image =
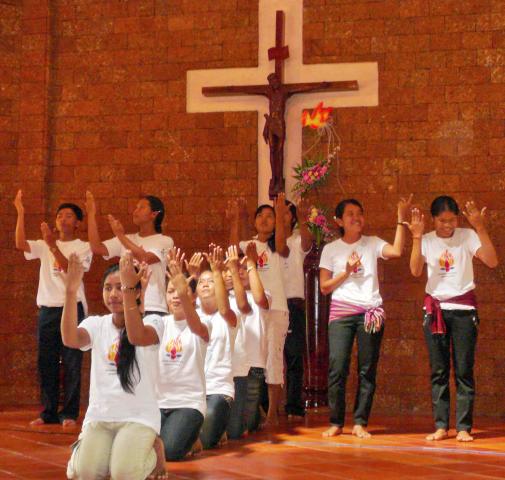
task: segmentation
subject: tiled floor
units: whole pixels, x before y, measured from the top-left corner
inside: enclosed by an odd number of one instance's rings
[[[346,429],[343,436],[323,440],[321,433],[326,425],[326,414],[310,413],[302,423],[290,423],[286,421],[275,431],[260,433],[238,442],[231,442],[221,449],[207,452],[184,462],[166,464],[172,480],[226,480],[281,479],[298,480],[347,479],[449,480],[462,479],[468,480],[505,479],[505,422],[497,424],[491,419],[481,419],[476,422],[476,441],[471,444],[459,444],[453,438],[436,444],[425,442],[424,437],[431,424],[430,419],[420,417],[392,418],[387,417],[375,418],[371,428],[374,437],[369,440],[357,440]],[[63,431],[60,426],[29,428],[26,423],[35,416],[35,411],[0,411],[0,479],[64,479],[66,462],[69,455],[69,446],[77,436],[78,431]]]

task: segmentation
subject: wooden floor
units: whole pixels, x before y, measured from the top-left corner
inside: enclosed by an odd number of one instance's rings
[[[225,480],[230,479],[279,479],[302,480],[345,479],[418,479],[448,480],[461,479],[505,479],[505,421],[497,424],[491,419],[478,419],[475,432],[476,440],[473,444],[459,444],[453,438],[436,444],[425,442],[424,437],[431,424],[430,419],[421,417],[397,419],[387,417],[375,418],[370,430],[375,436],[367,441],[355,439],[346,429],[343,436],[323,440],[321,433],[326,425],[326,415],[322,413],[310,413],[302,423],[288,423],[286,419],[276,431],[257,434],[239,442],[231,442],[222,449],[206,452],[188,461],[167,464],[171,479]],[[60,426],[29,428],[26,423],[37,415],[35,411],[0,411],[0,479],[64,479],[70,444],[75,440],[78,431],[63,431]]]

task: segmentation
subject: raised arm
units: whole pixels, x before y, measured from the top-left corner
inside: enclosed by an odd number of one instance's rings
[[[409,264],[412,275],[418,278],[422,274],[425,261],[422,255],[422,238],[424,230],[424,217],[417,208],[412,209],[411,223],[406,223],[412,235],[412,250]]]
[[[147,252],[140,246],[136,244],[127,237],[125,233],[124,228],[119,220],[112,216],[113,215],[108,215],[109,224],[113,233],[118,239],[124,247],[125,249],[129,250],[137,261],[142,263],[153,264],[161,261],[158,256],[151,252]]]
[[[99,234],[98,227],[96,219],[96,205],[94,197],[90,191],[86,191],[86,200],[85,205],[87,214],[88,228],[88,240],[93,254],[104,256],[107,256],[109,253],[106,247],[102,242]]]
[[[347,260],[345,270],[337,273],[335,277],[332,278],[332,272],[324,268],[320,268],[320,289],[322,294],[326,295],[331,293],[345,282],[351,275],[351,273],[361,265],[361,257],[354,251]]]
[[[276,217],[275,232],[275,244],[276,252],[280,255],[284,257],[289,257],[289,248],[286,242],[286,234],[284,222],[284,218],[286,214],[288,209],[285,200],[285,194],[280,192],[274,201],[275,217]]]
[[[238,248],[235,244],[228,247],[226,258],[226,262],[231,274],[237,307],[242,314],[249,314],[252,310],[252,309],[247,299],[247,295],[241,279],[239,271],[240,267],[240,263],[238,253]]]
[[[65,287],[65,298],[60,327],[63,343],[66,347],[80,349],[90,344],[90,338],[86,329],[78,327],[77,302],[77,293],[83,279],[84,269],[77,254],[73,253],[69,256],[68,263],[67,273],[64,277]]]
[[[230,225],[230,230],[229,245],[238,245],[241,240],[246,240],[250,238],[250,235],[248,221],[248,214],[245,199],[241,198],[229,201],[226,211],[226,218]]]
[[[156,331],[151,325],[144,325],[138,302],[139,297],[141,293],[139,284],[143,273],[135,271],[133,255],[130,251],[126,251],[124,255],[120,258],[119,268],[121,283],[121,288],[123,292],[123,304],[125,323],[128,339],[132,345],[145,346],[156,344],[160,341]]]
[[[24,213],[25,213],[24,207],[22,199],[22,190],[18,190],[14,201],[14,205],[16,209],[17,213],[17,218],[15,234],[15,241],[16,249],[29,253],[31,250],[29,245],[27,241],[26,242]]]
[[[45,242],[53,254],[58,265],[64,272],[67,272],[68,266],[68,260],[59,249],[56,242],[56,238],[53,232],[47,223],[43,222],[41,225],[41,231],[42,237]]]
[[[205,341],[208,342],[210,338],[208,328],[201,320],[195,308],[194,302],[189,293],[190,289],[188,283],[192,277],[188,279],[184,276],[182,267],[184,259],[184,256],[179,249],[172,248],[167,254],[168,275],[177,292],[183,309],[186,316],[186,321],[191,332],[200,337]]]
[[[485,216],[486,207],[484,207],[479,211],[474,202],[475,201],[469,201],[465,204],[466,209],[463,213],[471,225],[475,230],[481,243],[481,247],[477,250],[476,255],[485,265],[491,268],[495,268],[499,263],[496,250],[490,238],[485,225]]]
[[[249,242],[246,249],[247,266],[247,270],[251,293],[256,304],[261,308],[268,310],[270,307],[261,279],[257,270],[258,255],[256,245],[254,242]]]
[[[411,209],[413,195],[411,194],[408,199],[401,198],[397,207],[398,212],[396,233],[393,245],[388,244],[384,246],[382,253],[385,258],[400,258],[403,252],[405,244],[405,228],[407,225],[407,216]]]
[[[213,247],[209,254],[204,254],[210,266],[213,276],[217,306],[220,314],[231,327],[235,327],[237,323],[236,313],[230,308],[229,297],[225,285],[223,277],[224,263],[224,255],[221,247]]]

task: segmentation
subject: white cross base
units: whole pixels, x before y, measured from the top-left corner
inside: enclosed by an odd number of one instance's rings
[[[237,85],[267,84],[267,75],[273,72],[275,68],[274,61],[268,61],[268,49],[275,46],[275,11],[281,10],[285,11],[285,37],[284,44],[289,46],[289,58],[284,61],[284,83],[358,80],[359,90],[350,92],[324,92],[294,95],[287,103],[286,112],[286,141],[284,151],[284,176],[286,180],[286,193],[288,197],[295,182],[293,178],[293,167],[301,162],[302,142],[301,116],[303,109],[312,109],[322,100],[325,106],[337,107],[378,106],[378,67],[377,62],[303,65],[303,0],[259,0],[259,51],[257,68],[237,68],[187,71],[187,112],[258,111],[258,204],[270,203],[268,193],[271,171],[269,157],[269,148],[262,135],[265,120],[263,115],[268,112],[268,101],[266,97],[251,95],[216,97],[206,97],[202,95],[202,87]]]

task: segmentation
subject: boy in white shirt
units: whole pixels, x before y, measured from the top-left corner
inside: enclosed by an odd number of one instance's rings
[[[25,239],[24,208],[21,189],[19,190],[14,202],[18,215],[15,234],[16,248],[23,251],[27,260],[40,259],[40,273],[37,297],[37,304],[39,308],[38,323],[38,369],[43,409],[39,417],[30,423],[35,426],[47,423],[60,423],[64,426],[74,426],[79,413],[82,352],[76,349],[65,347],[61,342],[60,323],[65,297],[65,285],[64,280],[68,266],[68,257],[73,253],[77,254],[83,265],[85,272],[89,270],[92,258],[89,242],[84,242],[77,238],[77,231],[83,218],[82,210],[74,203],[63,203],[58,207],[56,215],[56,231],[52,231],[47,223],[43,222],[41,226],[42,239],[34,241]],[[77,309],[79,323],[85,317],[86,301],[82,281],[77,294]],[[60,357],[64,367],[64,405],[58,413]]]

